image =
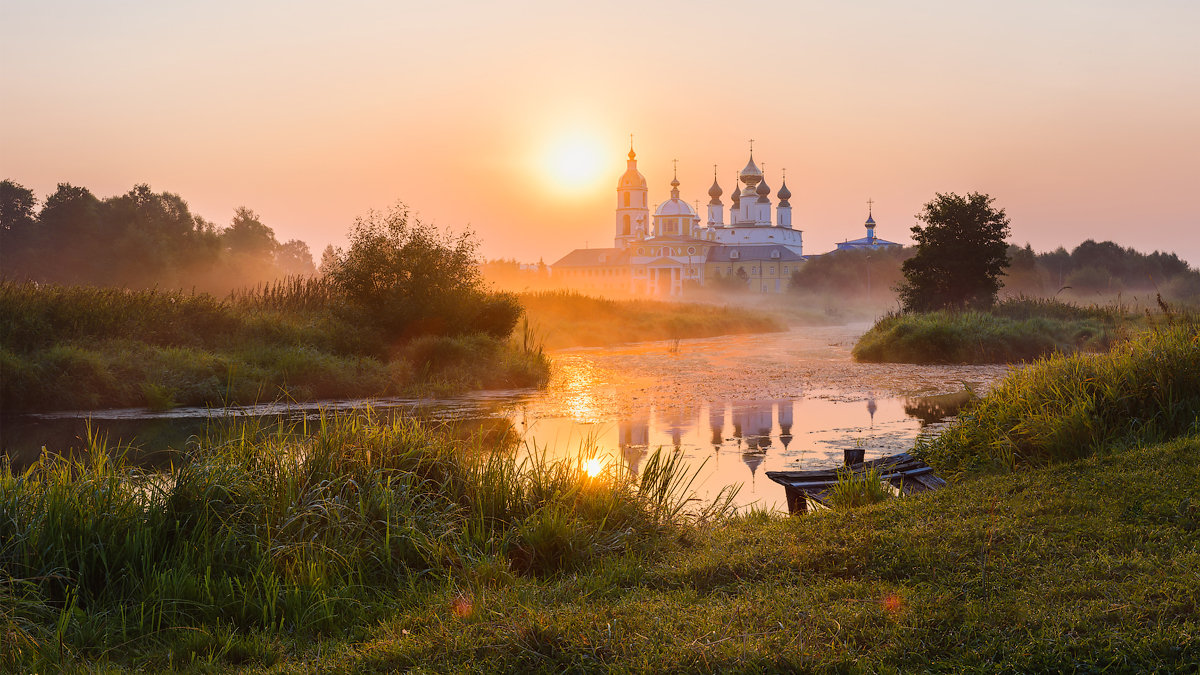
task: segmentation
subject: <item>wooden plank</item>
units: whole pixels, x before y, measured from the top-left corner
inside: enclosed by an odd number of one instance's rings
[[[810,510],[810,506],[818,505],[826,509],[829,491],[838,481],[839,472],[850,471],[858,478],[873,468],[880,473],[880,479],[906,495],[937,489],[945,486],[946,482],[935,474],[932,467],[907,453],[903,453],[843,467],[801,471],[766,471],[769,479],[784,486],[790,513],[802,513]]]

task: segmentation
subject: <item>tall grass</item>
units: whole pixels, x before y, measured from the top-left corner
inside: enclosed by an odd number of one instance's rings
[[[585,295],[571,291],[544,291],[518,295],[530,323],[538,328],[547,347],[602,346],[628,342],[697,338],[731,334],[771,332],[784,330],[784,325],[770,315],[737,307],[649,300],[614,300]]]
[[[1001,302],[988,312],[966,311],[942,311],[927,313],[892,313],[879,320],[854,346],[853,355],[856,360],[870,362],[935,363],[1000,363],[1032,360],[1057,352],[1102,351],[1127,333],[1129,317],[1121,308],[1082,307],[1043,299],[1018,298]]]
[[[352,320],[343,315],[343,305],[329,283],[320,279],[295,278],[235,294],[230,300],[176,291],[130,291],[108,288],[41,286],[31,283],[0,282],[0,404],[5,410],[218,404],[271,399],[280,396],[303,399],[350,396],[379,396],[430,391],[449,392],[472,388],[536,386],[548,379],[548,360],[536,344],[519,345],[466,324],[449,327],[426,324],[408,335],[392,335],[367,320]],[[476,313],[491,311],[484,298]],[[468,308],[479,298],[468,298],[459,303]],[[455,316],[467,311],[458,306]]]
[[[162,473],[139,470],[102,438],[90,437],[87,458],[75,460],[48,455],[22,474],[0,465],[0,593],[6,607],[0,625],[27,653],[43,660],[60,652],[74,658],[93,658],[118,645],[145,645],[167,632],[175,639],[191,625],[229,625],[244,630],[309,634],[368,620],[371,606],[409,593],[515,574],[547,575],[576,568],[607,552],[650,549],[657,537],[697,518],[681,506],[691,497],[677,488],[688,481],[681,462],[652,458],[659,470],[636,481],[616,474],[593,478],[576,459],[551,460],[535,452],[525,459],[486,447],[465,447],[413,421],[383,421],[364,410],[351,416],[323,416],[314,428],[261,428],[252,421],[233,421],[197,439],[182,461]],[[725,511],[720,505],[706,512],[713,517]]]
[[[892,497],[894,493],[882,482],[879,468],[875,467],[866,471],[856,472],[846,469],[839,469],[837,476],[837,481],[830,489],[828,499],[830,506],[841,508],[852,508],[876,503]]]
[[[1157,327],[1114,347],[1108,354],[1055,356],[1014,372],[985,396],[959,415],[957,421],[937,437],[918,444],[916,452],[944,473],[956,473],[1011,469],[1018,466],[1039,465],[1085,457],[1108,448],[1157,442],[1200,430],[1200,325],[1193,320],[1179,320]]]

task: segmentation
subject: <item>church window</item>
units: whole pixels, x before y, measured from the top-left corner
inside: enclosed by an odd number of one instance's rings
[[[631,221],[629,215],[623,215],[623,229],[622,234],[626,235],[630,235]]]
[[[774,275],[775,273],[775,268],[776,267],[772,266],[770,267],[769,268],[769,274]]]
[[[631,197],[629,192],[624,192],[623,197],[624,207],[629,207],[630,205]]]
[[[788,275],[788,265],[787,267],[786,265],[782,267],[782,274],[786,275],[787,273]]]
[[[696,251],[695,247],[688,247],[687,252],[689,255],[693,255],[697,252]]]

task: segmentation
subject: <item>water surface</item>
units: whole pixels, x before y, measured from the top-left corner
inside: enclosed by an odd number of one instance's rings
[[[566,350],[553,353],[553,371],[548,389],[480,392],[446,399],[376,399],[369,401],[379,414],[413,416],[518,439],[521,453],[533,448],[550,456],[577,456],[583,446],[595,447],[601,458],[636,472],[654,449],[677,450],[701,473],[695,487],[702,498],[713,497],[726,485],[741,484],[737,504],[785,509],[784,490],[764,477],[766,470],[831,467],[841,462],[844,449],[862,447],[868,459],[909,450],[919,432],[930,433],[956,412],[969,390],[982,393],[1007,371],[1008,366],[926,366],[853,363],[848,351],[867,325],[796,329],[784,333],[634,344],[611,348]],[[132,409],[68,412],[6,417],[0,422],[0,444],[18,467],[35,459],[44,447],[59,451],[82,447],[87,425],[110,439],[137,445],[148,463],[166,461],[168,448],[181,449],[201,435],[214,418],[256,416],[283,423],[315,418],[324,410],[351,411],[369,402],[361,399],[212,409],[182,408],[160,412]]]

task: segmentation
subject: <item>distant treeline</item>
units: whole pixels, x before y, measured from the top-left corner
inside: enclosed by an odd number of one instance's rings
[[[63,183],[39,205],[34,192],[11,180],[0,181],[0,275],[10,280],[133,288],[183,288],[218,293],[287,276],[308,276],[316,272],[308,244],[295,239],[280,243],[273,232],[250,208],[238,208],[229,226],[220,227],[191,212],[186,201],[177,194],[153,191],[145,184],[134,186],[127,194],[101,199],[85,188]]]
[[[1200,303],[1200,272],[1173,253],[1142,253],[1110,241],[1098,242],[1088,239],[1069,252],[1063,246],[1049,253],[1035,253],[1030,245],[1009,247],[1010,265],[1002,277],[1001,296],[1025,295],[1041,297],[1056,296],[1088,301],[1100,296],[1109,297],[1121,294],[1160,293],[1165,299],[1192,304]],[[888,292],[902,277],[899,266],[916,251],[910,247],[893,249],[840,251],[813,257],[792,275],[790,287],[793,292],[863,294],[867,291],[868,273],[873,293],[881,295]]]

